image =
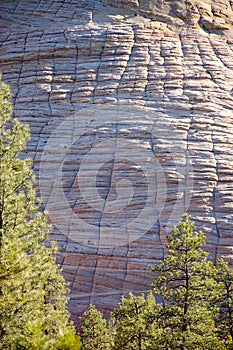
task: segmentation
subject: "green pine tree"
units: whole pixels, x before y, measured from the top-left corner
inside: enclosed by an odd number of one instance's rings
[[[228,263],[223,260],[224,259],[219,259],[216,264],[217,269],[217,273],[216,280],[218,284],[222,286],[220,292],[220,296],[217,302],[220,309],[220,313],[217,322],[218,329],[220,334],[223,339],[233,339],[233,270],[229,267]]]
[[[218,309],[213,306],[219,292],[219,287],[214,278],[216,271],[213,264],[207,260],[208,254],[201,248],[205,243],[205,235],[201,232],[196,231],[196,227],[187,214],[186,214],[168,239],[168,256],[158,265],[153,269],[156,274],[154,281],[154,292],[162,297],[162,301],[158,315],[159,328],[163,330],[156,349],[192,350],[207,349],[224,349],[226,345],[218,339],[215,323],[215,319]]]
[[[82,337],[82,350],[110,350],[112,347],[112,336],[110,330],[104,317],[102,313],[96,309],[95,305],[90,304],[88,309],[83,315],[80,319],[80,325]]]
[[[111,315],[111,322],[113,323],[114,335],[114,350],[155,350],[155,341],[158,334],[157,324],[155,320],[155,315],[156,305],[155,298],[150,291],[145,299],[144,295],[136,296],[132,293],[130,293],[128,298],[122,297],[121,303],[120,303],[118,308],[113,311]]]
[[[46,216],[38,210],[39,206],[34,187],[34,178],[30,160],[22,158],[21,152],[25,150],[26,143],[30,137],[28,126],[22,124],[16,119],[11,119],[12,108],[9,100],[11,96],[9,87],[0,81],[0,126],[1,130],[0,143],[0,279],[0,349],[38,349],[58,349],[65,340],[75,337],[73,326],[69,322],[69,314],[66,310],[67,299],[66,294],[68,290],[60,271],[56,264],[55,258],[56,248],[47,247],[42,243],[48,239],[51,228],[48,224]],[[80,348],[80,340],[76,338],[72,341],[77,345],[76,349]]]

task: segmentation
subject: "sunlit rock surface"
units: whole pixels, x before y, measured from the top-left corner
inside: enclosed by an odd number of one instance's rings
[[[60,249],[59,260],[71,289],[70,307],[74,321],[90,301],[107,312],[119,301],[122,294],[147,290],[153,278],[149,266],[163,258],[167,235],[187,210],[207,235],[207,248],[213,258],[222,256],[233,262],[233,116],[232,112],[233,66],[232,1],[159,1],[37,0],[2,0],[0,6],[0,68],[5,82],[11,84],[15,115],[31,127],[32,138],[27,147],[27,155],[34,159],[34,167],[38,180],[38,189],[54,227],[52,238],[57,240]]]

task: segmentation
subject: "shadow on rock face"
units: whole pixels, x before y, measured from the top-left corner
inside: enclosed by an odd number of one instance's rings
[[[181,19],[188,25],[195,27],[199,26],[208,31],[214,31],[230,29],[233,23],[233,12],[232,10],[233,6],[231,0],[204,0],[200,1],[194,0],[181,0],[183,1],[175,0],[140,0],[142,1],[134,0],[104,0],[103,3],[113,6],[126,8],[130,11],[135,11],[135,14],[139,14],[151,18],[151,19],[163,21],[169,23],[175,23],[177,19]]]

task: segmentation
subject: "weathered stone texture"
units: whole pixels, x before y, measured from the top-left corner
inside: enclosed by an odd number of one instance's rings
[[[230,1],[207,1],[202,3],[207,12],[201,10],[200,2],[188,6],[187,2],[170,1],[111,1],[111,5],[125,5],[123,9],[95,0],[80,1],[76,0],[3,0],[0,5],[1,27],[0,67],[4,81],[11,84],[16,117],[31,125],[32,138],[27,147],[27,154],[34,159],[34,168],[38,177],[38,187],[54,227],[53,238],[57,240],[60,248],[59,260],[71,289],[70,309],[75,320],[91,301],[105,310],[111,309],[119,301],[121,294],[147,290],[153,277],[148,266],[163,258],[167,235],[185,210],[191,214],[199,227],[204,227],[207,234],[207,247],[213,257],[224,256],[232,263],[233,233],[233,117],[232,113],[233,69],[232,9]],[[217,17],[223,20],[226,31],[213,24]]]
[[[143,0],[139,1],[129,0],[103,0],[104,3],[113,6],[126,8],[137,15],[140,14],[154,20],[158,20],[175,25],[186,24],[193,27],[201,27],[204,29],[217,31],[232,28],[233,20],[233,4],[231,0],[153,0]]]

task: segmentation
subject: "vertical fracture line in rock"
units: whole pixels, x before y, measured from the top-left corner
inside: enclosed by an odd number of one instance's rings
[[[53,47],[52,52],[52,65],[51,70],[52,68],[51,77],[50,90],[48,94],[48,104],[51,117],[53,116],[53,111],[51,97],[52,92],[53,94],[54,86],[55,69],[55,47]]]
[[[128,68],[130,60],[131,60],[135,43],[135,31],[133,26],[128,27],[128,32],[129,30],[130,27],[130,34],[131,41],[126,41],[127,40],[125,37],[125,41],[121,42],[120,41],[119,45],[126,45],[127,42],[128,46],[127,58],[119,80],[118,85],[116,89],[116,95],[118,102],[120,97],[119,94],[122,87],[123,83],[124,76]]]
[[[146,74],[145,78],[146,82],[145,82],[143,98],[146,99],[148,99],[148,92],[149,76],[150,72],[151,58],[151,50],[150,52],[151,47],[150,43],[153,36],[153,30],[149,30],[148,28],[149,37],[147,37],[147,49],[145,46],[145,50],[147,50],[147,52],[145,52],[145,57],[147,57],[146,63]]]
[[[148,94],[147,98],[149,102],[151,100],[153,104],[158,101],[162,101],[164,95],[163,92],[163,86],[164,82],[163,81],[166,74],[164,67],[164,58],[162,58],[161,53],[161,37],[160,37],[158,32],[154,31],[151,39],[151,43],[150,52],[151,60],[154,64],[149,67],[149,74],[147,88]]]
[[[89,39],[86,39],[86,43],[82,41],[85,39],[85,32],[83,35],[84,38],[80,38],[79,35],[74,32],[72,38],[72,31],[70,34],[70,39],[68,39],[68,31],[65,35],[67,41],[71,43],[75,42],[74,43],[76,52],[75,59],[75,65],[74,74],[73,85],[71,95],[71,104],[76,105],[79,101],[82,102],[83,98],[83,97],[79,91],[78,92],[79,87],[83,83],[83,79],[81,79],[81,83],[80,85],[80,80],[79,76],[81,70],[81,75],[83,74],[83,65],[85,65],[85,61],[86,57],[85,52],[86,47],[89,43]],[[90,101],[90,96],[93,91],[93,89],[92,92],[89,92],[88,96],[86,91],[86,99],[89,103]],[[89,87],[89,78],[87,74],[87,79],[86,86]],[[81,53],[83,49],[84,53]],[[81,66],[82,68],[80,68],[80,64]]]
[[[217,89],[221,89],[216,73],[215,74],[216,62],[215,55],[213,55],[213,53],[209,44],[209,39],[207,39],[203,34],[202,38],[197,40],[201,59],[202,61],[202,66],[206,73],[208,75],[211,82]]]
[[[190,193],[190,189],[192,188],[191,181],[193,184],[193,180],[191,180],[189,170],[190,172],[190,165],[189,167],[190,160],[188,146],[188,138],[186,141],[185,158],[186,162],[185,163],[185,171],[184,190],[184,199],[183,203],[185,210],[185,212],[188,212],[189,207],[189,203],[191,194]],[[181,54],[182,59],[181,60],[182,80],[182,96],[185,97],[184,94],[184,80],[185,76],[184,55],[185,57],[184,52],[185,50],[183,44],[183,39],[182,34],[179,34],[179,39]],[[191,113],[192,115],[192,110]],[[190,129],[190,124],[189,127]]]
[[[194,62],[192,60],[192,56],[193,56],[190,52],[190,46],[191,46],[188,41],[187,35],[183,34],[180,34],[179,37],[181,46],[182,54],[182,60],[183,80],[183,94],[182,92],[183,97],[187,97],[188,101],[190,100],[189,96],[186,95],[185,88],[186,90],[185,79],[188,79],[184,76],[186,75],[190,75],[191,71],[192,71]],[[192,44],[193,47],[195,45],[195,41],[193,41]]]
[[[74,115],[73,117],[73,126],[72,131],[73,129],[72,140],[72,144],[74,143],[75,139],[75,124]],[[74,175],[73,181],[70,187],[69,192],[70,193],[72,191],[77,173],[75,177]],[[69,223],[68,226],[68,231],[70,234],[71,230],[71,228],[70,230],[72,223],[72,218],[71,218]],[[66,237],[66,241],[65,250],[66,252],[67,248],[69,239],[69,233]],[[73,209],[73,211],[75,207],[79,205],[77,205],[78,198],[77,198],[74,203]],[[90,145],[90,150],[92,146],[93,145]]]
[[[79,88],[78,71],[79,64],[85,64],[83,63],[86,62],[86,57],[84,52],[84,56],[83,58],[81,51],[83,47],[80,46],[80,50],[79,50],[79,46],[77,44],[76,58],[74,84],[73,90],[72,88],[71,102],[75,104],[77,102],[74,97],[75,88],[75,84]],[[88,283],[88,291],[87,296],[90,302],[93,295],[93,291],[95,275],[97,270],[98,257],[97,252],[96,252],[94,256],[95,261],[94,262],[94,266],[90,266],[90,269]],[[86,158],[90,149],[92,149],[94,142],[95,144],[95,139],[93,139],[91,145],[90,143],[89,148],[87,151]],[[84,45],[84,49],[88,44],[90,39],[87,39],[87,43],[81,43],[79,44]],[[98,80],[98,69],[96,73],[97,78]],[[92,97],[94,103],[94,92]],[[75,205],[79,206],[76,200]],[[96,87],[98,83],[96,81],[95,87]],[[78,49],[80,52],[80,56],[78,53]],[[85,61],[83,60],[85,56]],[[99,44],[99,41],[96,42]],[[90,54],[91,56],[91,51]],[[76,93],[75,96],[76,98]]]
[[[49,0],[45,1],[43,0],[39,0],[36,6],[33,10],[33,14],[37,14],[39,11],[42,15],[43,12],[51,13],[49,12],[52,7],[52,6],[54,2],[53,0]]]
[[[108,34],[108,30],[110,29],[106,28],[104,34],[104,38],[102,38],[102,46],[101,55],[99,59],[99,64],[96,71],[96,82],[94,88],[93,87],[92,103],[95,103],[95,100],[97,96],[96,92],[98,88],[99,82],[99,74],[101,69],[101,65],[103,60],[103,55],[105,47],[106,39]]]
[[[128,58],[127,65],[122,76],[118,90],[118,94],[122,92],[123,95],[127,94],[132,98],[135,92],[135,81],[139,78],[135,76],[136,71],[134,62],[136,50],[137,50],[136,37],[136,25],[132,25],[132,40],[130,46],[130,51],[128,54]],[[130,85],[129,87],[129,83],[131,83]]]
[[[118,133],[118,121],[117,121],[115,133],[115,147],[114,152],[113,161],[110,168],[110,174],[109,181],[108,190],[105,197],[104,201],[104,205],[102,211],[99,222],[99,242],[97,250],[97,254],[96,261],[93,278],[91,294],[90,301],[91,302],[93,291],[93,290],[97,284],[96,282],[95,284],[96,273],[98,273],[98,265],[99,255],[101,252],[99,245],[101,242],[101,227],[104,214],[106,205],[108,198],[110,192],[112,187],[112,180],[114,169],[114,167],[116,159],[115,159],[117,143]],[[112,227],[108,228],[111,229],[111,228]]]
[[[162,79],[163,85],[162,89],[163,91],[163,97],[169,98],[168,97],[166,94],[165,84],[167,77],[166,59],[166,57],[167,56],[164,52],[164,43],[165,39],[162,37],[160,40],[160,56],[163,60],[163,67],[165,75],[163,81]]]
[[[111,188],[112,181],[112,177],[114,169],[115,158],[117,143],[118,125],[118,121],[116,125],[115,136],[115,144],[114,157],[112,165],[110,171],[110,176],[108,190],[104,203],[101,216],[99,222],[99,243],[97,248],[96,259],[93,275],[91,290],[90,297],[90,302],[91,302],[93,295],[95,286],[97,285],[95,282],[97,272],[98,268],[99,252],[99,245],[101,242],[101,226],[104,213],[106,204]],[[96,91],[98,87],[99,78],[98,76],[101,70],[101,64],[103,61],[103,57],[105,49],[105,45],[106,39],[108,35],[109,28],[107,28],[105,32],[104,41],[102,48],[101,56],[99,65],[96,72],[96,84],[93,91],[93,102],[94,104],[95,100]]]
[[[40,64],[41,46],[41,40],[43,36],[44,32],[43,30],[39,36],[38,45],[38,51],[36,63],[36,85],[39,79],[38,70],[38,68]],[[38,152],[39,144],[39,138],[37,141],[37,145],[35,150],[33,154],[33,164],[35,164],[36,159],[39,153],[41,152]],[[44,127],[43,124],[39,133],[40,135],[42,132]],[[51,118],[51,111],[50,109],[49,118]],[[49,99],[49,95],[48,93],[48,97]]]
[[[174,61],[173,74],[175,74],[175,79],[174,84],[173,83],[171,88],[175,90],[172,92],[172,96],[176,101],[176,98],[180,99],[182,95],[183,98],[184,77],[184,64],[183,66],[184,57],[182,44],[181,35],[177,35],[176,40],[177,44],[174,50]]]
[[[164,81],[164,92],[170,101],[177,98],[181,93],[180,89],[182,89],[183,81],[182,63],[181,61],[182,53],[180,41],[178,35],[173,34],[161,40],[161,54],[164,59],[164,64],[166,75]]]
[[[130,28],[131,29],[130,34],[130,36],[131,40],[127,42],[128,46],[127,53],[127,60],[121,73],[121,77],[116,90],[116,94],[118,106],[118,111],[119,111],[119,107],[121,96],[121,89],[123,89],[123,95],[125,94],[124,89],[124,84],[125,80],[128,84],[129,79],[126,78],[128,72],[129,70],[129,78],[130,76],[130,66],[133,66],[133,61],[134,55],[136,48],[136,28],[133,24]],[[124,247],[125,265],[124,271],[121,272],[124,274],[124,279],[120,280],[120,284],[118,281],[118,288],[122,287],[121,288],[121,294],[124,294],[127,287],[128,263],[129,265],[130,259],[130,244],[129,243]],[[133,89],[132,88],[129,95],[133,95]],[[129,89],[127,86],[127,90]],[[129,35],[128,32],[127,35]],[[126,42],[123,43],[126,44]],[[118,114],[119,117],[119,112]],[[128,231],[128,226],[127,229]]]
[[[210,34],[207,47],[208,49],[209,55],[211,55],[211,61],[210,71],[213,77],[213,80],[215,80],[221,90],[227,91],[232,90],[233,86],[232,79],[233,81],[233,75],[232,70],[233,64],[230,69],[226,66],[223,60],[217,54],[217,50],[215,47],[215,43],[211,40],[212,36]]]
[[[147,66],[147,83],[145,87],[144,94],[144,98],[147,100],[153,99],[153,96],[151,95],[153,91],[150,89],[151,73],[152,59],[152,53],[153,43],[154,31],[155,30],[151,31],[150,39],[148,43],[148,56],[149,58]]]
[[[79,52],[77,44],[75,44],[75,49],[76,53],[75,56],[75,60],[73,76],[73,84],[70,92],[69,93],[69,100],[71,107],[72,110],[75,108],[72,106],[74,101],[73,100],[73,95],[75,90],[75,86],[77,82],[78,66],[77,68],[78,64]],[[63,30],[63,35],[68,46],[69,44],[69,40],[66,34],[66,32],[67,31]]]
[[[192,196],[190,190],[191,192],[193,184],[193,180],[194,179],[190,178],[190,167],[192,167],[190,157],[188,145],[188,140],[186,142],[185,159],[185,171],[184,190],[184,208],[186,213],[188,212],[189,208],[190,201],[192,200]],[[190,120],[189,131],[190,129],[192,120],[191,122]],[[189,130],[187,133],[187,134],[188,135]],[[187,140],[188,138],[188,136],[187,137]]]
[[[111,190],[112,184],[113,175],[114,167],[116,159],[115,160],[116,156],[117,141],[118,137],[118,120],[117,122],[115,132],[115,146],[114,150],[113,161],[111,165],[110,170],[109,183],[108,188],[104,201],[104,205],[102,215],[101,215],[99,227],[101,227],[101,221],[103,217],[106,205],[106,203],[108,199],[109,194]]]
[[[129,265],[131,261],[130,254],[131,242],[128,242],[128,243],[125,248],[126,248],[125,253],[126,251],[125,258],[126,256],[125,267],[124,276],[125,274],[124,280],[122,284],[122,294],[126,294],[125,293],[128,288],[127,287],[128,280],[127,282],[127,276],[128,276],[130,271],[129,269]],[[127,229],[128,231],[128,226]]]
[[[164,80],[164,95],[169,99],[170,99],[168,85],[170,84],[168,84],[170,80],[170,69],[171,67],[169,63],[170,60],[172,55],[172,49],[174,45],[176,45],[176,43],[174,41],[173,37],[168,36],[164,38],[162,38],[161,43],[161,54],[164,59],[164,66],[166,74]]]
[[[159,215],[155,215],[159,218],[157,219],[158,225],[158,235],[161,247],[162,247],[162,259],[164,259],[165,255],[165,251],[163,243],[161,237],[161,232],[160,217]],[[157,212],[159,212],[159,209],[157,208],[158,198],[158,186],[157,173],[158,169],[155,168],[154,176],[155,182],[155,187],[156,191],[155,196],[155,201]],[[155,165],[157,160],[156,151],[155,153],[153,138],[152,131],[151,129],[150,137],[150,141],[149,139],[152,154],[153,154],[155,161]]]
[[[199,52],[197,43],[195,39],[191,36],[191,37],[185,33],[181,35],[180,34],[181,46],[182,44],[183,60],[183,69],[184,73],[183,90],[183,97],[187,99],[190,104],[190,102],[191,96],[190,91],[192,88],[192,80],[197,77],[195,76],[199,73],[199,69],[201,69],[202,71],[201,64],[201,60],[199,56]]]
[[[104,205],[102,213],[100,220],[99,229],[99,237],[101,240],[101,230],[102,220],[104,216],[105,213],[105,209],[109,194],[112,188],[112,180],[114,171],[114,167],[116,159],[117,142],[118,138],[118,124],[119,122],[117,118],[117,122],[115,126],[115,146],[113,160],[112,164],[111,164],[109,181],[108,186],[108,190],[105,197],[104,202],[105,200]],[[102,272],[103,270],[98,271],[98,265],[101,264],[101,259],[99,255],[100,253],[101,255],[101,250],[98,246],[97,257],[93,281],[90,301],[91,303],[92,297],[96,296],[95,288],[97,287],[98,290],[98,280],[103,274],[108,273],[107,269],[109,269],[109,263],[107,267],[106,266],[106,272]],[[121,281],[121,290],[118,292],[106,292],[110,295],[115,294],[122,294],[123,287],[124,283],[123,280],[118,279]],[[110,249],[106,250],[106,255],[105,259],[110,261],[112,260],[108,257],[113,256],[114,256],[114,246],[112,249],[112,254],[110,255],[108,253]],[[119,104],[117,104],[117,117],[119,114]],[[103,288],[108,288],[103,282],[102,287]],[[102,296],[103,295],[107,294],[103,290]],[[102,251],[104,255],[105,254],[105,250],[103,249]],[[127,270],[127,266],[125,266],[124,271]],[[118,282],[118,284],[118,289],[120,286]],[[111,276],[110,279],[112,278]]]
[[[53,110],[52,106],[51,95],[53,91],[54,86],[55,68],[55,47],[53,47],[52,50],[52,65],[51,70],[52,68],[51,76],[50,91],[48,91],[48,97],[47,102],[49,110],[50,120],[53,116]],[[42,126],[40,134],[41,133],[42,134],[44,130],[46,130],[47,125],[48,127],[48,122],[47,122]],[[51,192],[45,201],[45,199],[44,200],[44,204],[46,208],[49,199],[51,195]],[[44,38],[45,34],[44,30],[41,37],[42,38]],[[54,187],[54,182],[51,188],[51,191],[53,191]],[[40,53],[41,55],[41,51],[40,49]],[[41,44],[41,41],[40,42]],[[41,45],[40,46],[41,48]]]
[[[219,173],[218,169],[219,163],[218,165],[218,160],[216,157],[215,143],[214,136],[214,130],[215,122],[216,118],[214,118],[214,121],[211,135],[213,148],[212,149],[212,150],[216,164],[216,172],[217,178],[215,186],[213,189],[213,214],[215,219],[215,223],[217,235],[217,239],[216,246],[214,254],[215,263],[218,257],[218,252],[220,237],[220,232],[218,226],[218,219],[216,213],[216,192],[218,187],[219,181]]]
[[[190,136],[190,132],[192,128],[193,123],[194,125],[193,114],[193,108],[191,108],[191,111],[189,116],[190,120],[189,121],[189,125],[187,131],[187,137],[185,141],[186,141],[186,159],[189,154],[190,156],[190,162],[192,162],[191,151],[189,143]],[[194,183],[194,179],[192,179],[193,184]]]
[[[13,11],[15,14],[16,12],[17,11],[19,6],[22,1],[23,0],[17,0],[16,4],[15,5],[15,9],[14,7]]]
[[[149,56],[148,55],[148,38],[145,39],[144,34],[143,36],[141,35],[145,33],[145,28],[140,27],[142,26],[136,26],[135,24],[135,40],[134,49],[133,47],[134,54],[132,57],[132,61],[134,69],[134,85],[132,90],[132,94],[136,96],[137,98],[139,95],[141,100],[145,94],[145,88],[148,83],[148,75],[147,77],[148,71],[148,66],[147,68]],[[140,58],[140,61],[138,61],[138,58]]]
[[[52,11],[48,14],[51,16],[51,20],[55,20],[57,18],[55,17],[59,17],[59,12],[62,8],[64,0],[61,0],[57,2],[55,2],[52,0],[51,1],[50,5],[49,3],[49,9]]]
[[[3,39],[1,39],[0,44],[0,48],[3,48],[6,43],[10,41],[9,39],[11,35],[11,32],[7,33],[6,32],[6,37]],[[1,60],[0,58],[0,62],[1,64]]]
[[[59,12],[63,7],[66,1],[67,0],[60,0],[60,5],[54,13],[54,18],[58,17],[58,14]],[[54,2],[51,3],[54,4]]]
[[[128,282],[127,280],[127,276],[129,276],[129,272],[130,256],[130,248],[131,244],[129,243],[128,242],[126,253],[125,270],[124,272],[125,276],[124,280],[122,284],[122,295],[128,290],[127,286]]]
[[[17,90],[14,97],[13,106],[13,116],[15,116],[16,107],[17,103],[17,98],[20,92],[20,81],[22,74],[22,73],[24,66],[24,59],[26,54],[26,50],[27,40],[29,34],[28,31],[25,35],[23,47],[23,53],[21,57],[20,68],[20,69],[17,82],[16,85]]]

